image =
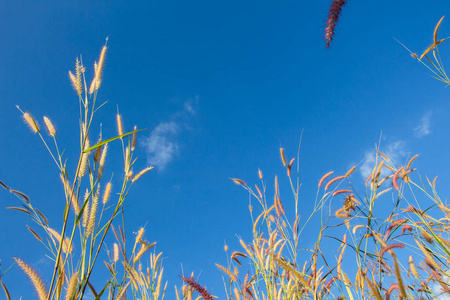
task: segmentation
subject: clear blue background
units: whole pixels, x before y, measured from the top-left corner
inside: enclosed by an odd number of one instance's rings
[[[310,213],[318,179],[329,170],[343,172],[368,156],[369,163],[362,162],[352,181],[362,182],[365,170],[370,167],[371,154],[382,133],[381,150],[393,155],[399,165],[418,152],[421,156],[415,165],[431,178],[438,174],[442,199],[449,190],[444,184],[449,180],[449,97],[444,85],[428,76],[427,72],[394,38],[419,53],[432,44],[432,34],[437,21],[450,10],[449,1],[353,1],[345,7],[331,48],[325,50],[324,31],[330,1],[159,1],[118,1],[1,1],[0,9],[0,180],[30,196],[34,204],[49,217],[52,226],[59,227],[64,199],[57,169],[38,138],[23,123],[16,105],[29,110],[40,120],[45,114],[57,125],[59,145],[64,148],[72,168],[78,145],[78,103],[66,73],[74,68],[75,58],[81,54],[88,73],[92,75],[92,67],[107,36],[109,45],[99,98],[110,102],[96,115],[102,123],[104,136],[115,136],[115,116],[118,106],[128,131],[134,127],[151,128],[140,135],[136,171],[152,163],[158,167],[135,185],[127,200],[126,217],[128,238],[145,224],[147,240],[158,242],[157,250],[164,252],[165,280],[169,280],[167,299],[173,299],[173,285],[182,285],[177,275],[194,271],[197,279],[215,295],[224,298],[221,272],[213,263],[227,264],[223,246],[225,241],[232,250],[240,249],[236,235],[251,239],[251,224],[246,193],[227,178],[236,177],[256,184],[258,167],[265,173],[271,196],[274,175],[284,175],[278,150],[283,145],[289,158],[296,156],[300,133],[304,129],[300,160],[300,177],[303,181],[300,204],[304,217]],[[3,270],[13,263],[12,257],[21,257],[45,275],[51,268],[41,246],[26,229],[25,224],[34,225],[24,214],[4,209],[18,204],[16,199],[5,190],[0,193],[0,255]],[[34,299],[33,289],[24,274],[15,267],[3,278],[15,298]],[[122,170],[120,143],[111,145],[106,171],[109,176]],[[291,209],[288,183],[283,176],[281,190],[284,203]],[[442,39],[450,35],[450,20],[444,19],[439,35]],[[444,63],[448,62],[450,45],[444,43],[441,48]],[[313,243],[315,235],[304,235],[305,247]],[[99,263],[99,274],[105,268]]]

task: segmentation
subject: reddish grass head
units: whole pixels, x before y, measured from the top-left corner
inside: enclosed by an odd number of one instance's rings
[[[213,298],[209,292],[203,287],[195,281],[193,279],[181,276],[180,277],[183,281],[194,289],[200,294],[202,295],[202,297],[206,300],[213,300]]]
[[[343,6],[346,4],[346,0],[333,0],[331,5],[330,8],[327,20],[327,26],[325,30],[325,35],[326,45],[327,49],[330,45],[334,35],[334,31],[337,23],[342,11]]]

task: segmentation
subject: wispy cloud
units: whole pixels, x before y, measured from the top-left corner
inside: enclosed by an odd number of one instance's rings
[[[178,145],[176,140],[176,136],[179,130],[179,126],[173,122],[162,122],[155,127],[151,132],[149,137],[144,141],[147,154],[147,157],[149,164],[159,167],[160,169],[164,169],[169,162],[173,159],[178,150]]]
[[[163,170],[176,156],[180,154],[180,148],[178,142],[178,138],[181,132],[189,128],[189,122],[192,116],[196,114],[196,110],[194,107],[198,101],[198,95],[194,99],[190,99],[184,102],[182,109],[176,112],[171,116],[169,121],[162,121],[151,131],[148,137],[142,140],[141,145],[144,147],[147,154],[147,160],[150,165],[156,166],[159,170]]]
[[[419,139],[430,134],[431,132],[430,126],[431,121],[431,117],[432,113],[429,111],[424,114],[424,115],[420,120],[420,122],[418,126],[413,129],[414,133],[414,136]]]
[[[390,143],[383,147],[379,150],[384,154],[395,164],[399,164],[399,160],[407,155],[405,148],[407,143],[400,141],[395,141]],[[365,152],[366,157],[359,169],[361,174],[364,179],[368,177],[372,172],[376,162],[376,150],[369,150]],[[383,168],[382,171],[381,176],[387,176],[388,170]],[[381,158],[379,156],[379,163]]]

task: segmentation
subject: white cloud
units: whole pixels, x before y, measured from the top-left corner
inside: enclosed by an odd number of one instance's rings
[[[402,141],[396,141],[391,143],[384,147],[382,146],[380,150],[385,155],[389,158],[391,162],[397,165],[399,164],[399,160],[407,155],[405,148],[406,144]],[[375,166],[376,158],[376,150],[370,150],[365,152],[366,157],[359,169],[362,177],[365,179],[371,174]],[[383,168],[381,174],[382,177],[387,176],[389,171],[385,168]],[[383,158],[378,154],[378,163],[380,163]]]
[[[150,165],[156,166],[159,170],[163,170],[178,154],[179,156],[180,149],[177,138],[182,131],[190,128],[189,123],[191,116],[197,114],[194,106],[198,101],[198,96],[196,96],[194,104],[192,99],[185,101],[182,109],[176,112],[171,116],[170,121],[165,121],[161,122],[150,132],[149,136],[142,140],[141,145],[144,147],[147,154],[147,160]]]
[[[421,138],[430,134],[431,132],[430,126],[431,120],[431,115],[433,114],[429,111],[430,112],[426,112],[422,118],[420,120],[420,124],[416,127],[413,129],[415,137],[420,139]]]
[[[172,122],[166,123],[162,122],[153,129],[150,134],[148,138],[145,139],[144,144],[147,154],[147,159],[150,164],[160,168],[158,169],[164,169],[169,162],[173,159],[178,150],[178,145],[176,141],[176,136],[180,127],[176,123]]]

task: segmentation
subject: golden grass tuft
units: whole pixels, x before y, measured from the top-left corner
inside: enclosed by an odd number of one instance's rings
[[[356,166],[353,166],[350,170],[349,169],[345,175],[345,177],[349,177],[356,169]]]
[[[84,203],[83,201],[84,207],[82,218],[82,227],[85,228],[86,228],[88,224],[89,219],[90,201],[89,203],[90,196],[90,192],[86,189],[84,197]]]
[[[56,130],[53,124],[48,117],[45,116],[43,117],[44,123],[50,136],[55,137],[56,133]]]
[[[109,200],[112,187],[112,186],[111,182],[108,182],[105,188],[104,194],[103,197],[102,204],[105,205],[108,201]]]
[[[142,170],[133,177],[132,181],[133,183],[140,179],[142,176],[151,170],[154,169],[154,166],[150,166]]]
[[[97,178],[100,180],[103,175],[104,166],[105,164],[108,147],[108,144],[104,144],[103,146],[103,150],[100,159],[97,172]]]
[[[92,197],[92,204],[89,213],[88,221],[86,229],[86,235],[88,236],[94,233],[95,227],[96,217],[98,205],[99,191],[100,185],[98,183],[97,187],[97,190],[93,196]]]
[[[414,262],[413,257],[411,254],[408,259],[409,265],[410,270],[413,275],[416,279],[420,279],[420,277],[418,272],[416,268]]]
[[[116,263],[118,262],[119,258],[119,247],[117,243],[114,243],[113,248],[113,262]]]
[[[231,281],[232,280],[233,282],[237,282],[238,280],[235,274],[228,269],[219,264],[215,263],[216,267],[223,271],[226,275],[227,274]]]
[[[75,299],[75,297],[78,285],[78,277],[79,273],[77,272],[70,277],[68,284],[65,300],[71,300]]]
[[[134,126],[133,131],[134,131],[132,135],[131,150],[132,151],[134,151],[136,147],[137,135],[137,131],[136,133],[137,127],[138,126]]]
[[[22,260],[18,258],[14,258],[14,259],[21,269],[24,271],[31,281],[37,293],[40,300],[46,300],[48,294],[44,284],[42,280],[36,271],[33,269]]]
[[[119,136],[122,136],[124,134],[123,129],[123,125],[122,118],[120,114],[118,114],[116,115],[117,131]],[[121,138],[122,140],[122,137]]]
[[[38,124],[36,122],[30,113],[25,112],[24,114],[23,112],[23,118],[26,123],[34,133],[39,133],[40,131]]]

